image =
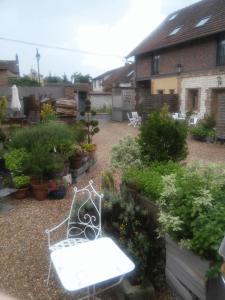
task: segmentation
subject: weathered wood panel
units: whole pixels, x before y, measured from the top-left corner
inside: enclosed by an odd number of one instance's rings
[[[207,271],[209,266],[209,262],[201,259],[190,251],[180,248],[172,239],[167,236],[166,239],[166,268],[172,273],[174,277],[181,282],[183,286],[188,287],[189,291],[191,291],[197,297],[202,300],[206,299],[206,288],[207,278],[204,276]],[[189,300],[189,298],[184,298],[185,300]]]
[[[169,95],[153,94],[145,98],[143,102],[143,110],[144,118],[146,118],[149,113],[155,110],[160,109],[162,108],[164,104],[167,104],[171,113],[174,112],[178,112],[179,110],[179,104],[178,95],[176,94]]]
[[[219,94],[218,97],[218,115],[216,127],[216,137],[220,139],[225,139],[225,93],[223,94]]]

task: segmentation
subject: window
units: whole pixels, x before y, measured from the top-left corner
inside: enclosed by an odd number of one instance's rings
[[[170,36],[174,35],[178,32],[180,31],[181,27],[182,26],[176,28],[168,35]]]
[[[198,111],[199,107],[199,90],[197,89],[188,89],[187,98],[187,108],[186,106],[187,111]]]
[[[170,89],[169,92],[169,94],[175,94],[175,90],[174,89]]]
[[[153,74],[158,74],[159,72],[159,64],[160,56],[159,55],[155,55],[153,58],[153,67],[152,65],[153,69]]]
[[[157,93],[161,95],[165,94],[164,93],[164,91],[162,90],[157,90]]]
[[[178,14],[176,13],[172,15],[169,19],[170,22],[172,20],[175,19]]]
[[[203,26],[207,23],[210,18],[211,17],[204,17],[206,18],[202,18],[195,26],[195,27],[199,27]]]
[[[218,66],[223,65],[225,65],[225,36],[218,41],[217,50],[217,64]]]

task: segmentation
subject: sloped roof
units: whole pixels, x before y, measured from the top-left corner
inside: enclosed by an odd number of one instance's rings
[[[19,67],[16,60],[8,61],[10,60],[0,60],[0,69],[3,70],[7,70],[14,74],[19,75]]]
[[[131,52],[128,56],[129,57],[150,52],[167,47],[203,37],[215,34],[220,32],[225,31],[225,0],[203,0],[194,4],[172,13],[145,39],[133,50]],[[204,25],[199,27],[195,27],[198,22],[206,17],[210,17],[208,21]],[[170,35],[171,32],[178,27],[182,27],[175,35]],[[175,16],[172,20],[168,20],[174,15]]]
[[[133,70],[134,72],[134,64],[127,64],[122,67],[115,70],[111,74],[106,80],[105,79],[103,83],[105,88],[107,86],[111,86],[115,83],[122,82],[129,82],[132,76],[128,74],[130,74]]]

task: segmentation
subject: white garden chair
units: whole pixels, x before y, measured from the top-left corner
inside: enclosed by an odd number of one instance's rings
[[[199,121],[199,118],[197,117],[190,117],[188,124],[190,126],[196,126]]]
[[[86,299],[112,287],[118,284],[122,281],[124,274],[134,269],[134,265],[113,241],[109,238],[102,237],[101,218],[101,204],[103,195],[98,193],[93,186],[93,182],[91,180],[87,186],[79,190],[75,187],[72,203],[68,217],[62,222],[53,228],[46,231],[48,238],[48,245],[50,253],[50,262],[47,283],[48,286],[51,270],[52,262],[64,288],[71,292],[85,289],[87,295],[79,299]],[[53,242],[52,235],[58,231],[64,224],[65,228],[65,238],[57,242]],[[116,277],[113,283],[108,283],[106,287],[96,290],[95,285]]]
[[[130,123],[128,124],[129,126],[132,125],[134,127],[139,126],[141,123],[141,118],[138,114],[137,112],[131,112],[131,117],[129,113],[127,113],[127,116]]]

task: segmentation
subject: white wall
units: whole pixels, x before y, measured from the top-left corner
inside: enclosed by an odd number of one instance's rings
[[[95,81],[94,79],[92,83],[93,87],[93,91],[96,92],[103,92],[103,90],[102,79],[95,79]]]
[[[109,107],[107,108],[112,107],[112,95],[111,93],[103,94],[105,93],[101,93],[97,94],[90,94],[91,107],[94,109],[98,109],[103,107],[104,106]]]
[[[204,76],[192,77],[182,78],[181,81],[181,95],[180,93],[181,106],[180,108],[182,113],[185,113],[185,103],[187,100],[187,89],[189,89],[194,88],[199,89],[199,98],[200,104],[199,117],[203,117],[206,112],[206,103],[210,94],[209,91],[214,88],[225,88],[225,74],[221,74],[219,75],[208,75]],[[222,84],[218,85],[218,76],[222,79]]]

